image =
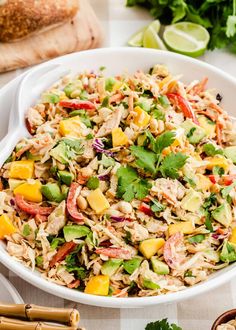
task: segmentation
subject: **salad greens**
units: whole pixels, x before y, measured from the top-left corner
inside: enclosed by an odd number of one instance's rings
[[[179,327],[175,324],[171,324],[171,326],[168,322],[167,319],[163,319],[155,322],[148,323],[146,327],[145,326],[145,330],[181,330],[183,329]]]
[[[162,24],[169,24],[181,21],[188,21],[199,24],[206,28],[209,32],[211,37],[208,46],[210,50],[217,48],[229,47],[232,51],[236,52],[236,0],[231,1],[227,0],[153,0],[127,0],[127,6],[139,5],[145,7],[149,10],[153,17],[158,18]]]

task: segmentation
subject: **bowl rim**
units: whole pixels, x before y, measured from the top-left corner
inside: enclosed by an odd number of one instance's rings
[[[236,308],[234,309],[228,310],[221,314],[215,321],[212,326],[211,330],[216,330],[217,326],[221,325],[221,324],[229,321],[234,317],[236,317]]]
[[[163,304],[167,304],[184,300],[209,291],[223,284],[233,278],[236,274],[236,266],[232,267],[220,276],[216,276],[198,284],[180,291],[163,295],[146,297],[134,297],[122,298],[98,296],[87,294],[83,292],[73,290],[56,284],[49,281],[33,272],[21,263],[8,255],[8,253],[1,250],[0,247],[0,260],[5,266],[29,283],[45,291],[60,297],[85,304],[104,307],[115,308],[134,308],[153,305]],[[119,53],[124,56],[127,53],[134,54],[138,52],[145,54],[150,54],[154,56],[160,54],[166,56],[172,60],[178,59],[183,60],[187,63],[194,64],[198,67],[204,68],[219,75],[222,79],[227,80],[236,87],[236,79],[227,73],[205,62],[179,54],[166,51],[152,49],[121,47],[116,47],[112,48],[102,48],[83,51],[65,55],[40,64],[37,66],[43,66],[48,64],[48,62],[55,63],[59,63],[65,59],[77,57],[84,54],[93,55],[105,53],[112,55],[112,53]],[[2,93],[13,88],[25,74],[25,72],[12,80],[0,89],[0,99]]]

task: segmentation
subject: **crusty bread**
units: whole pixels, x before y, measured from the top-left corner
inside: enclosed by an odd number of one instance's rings
[[[3,0],[5,1],[0,0],[0,42],[9,42],[18,40],[26,37],[34,33],[42,32],[48,29],[65,22],[75,16],[78,10],[79,4],[78,6],[79,0]]]
[[[15,42],[5,43],[0,43],[0,72],[10,71],[19,68],[28,66],[42,62],[61,55],[81,50],[96,48],[100,46],[103,38],[103,34],[100,23],[97,18],[88,0],[80,0],[80,9],[75,17],[69,21],[55,28],[50,29],[46,31],[32,35],[27,38]]]

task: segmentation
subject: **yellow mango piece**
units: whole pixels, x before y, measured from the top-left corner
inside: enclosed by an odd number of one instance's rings
[[[115,92],[121,88],[123,84],[123,81],[116,80],[116,81],[113,86],[112,89],[113,92]]]
[[[214,166],[218,166],[223,168],[226,172],[228,170],[229,166],[229,164],[226,158],[222,156],[216,156],[212,157],[208,157],[204,159],[207,161],[209,161],[209,164],[205,167],[209,170],[212,170]]]
[[[5,214],[4,214],[0,216],[0,239],[2,239],[6,236],[4,235],[10,235],[16,232],[17,232],[17,230],[12,223],[9,217]]]
[[[62,136],[81,137],[81,131],[82,123],[80,119],[80,116],[76,116],[60,121],[59,126],[59,131]]]
[[[96,275],[98,276],[91,277],[86,286],[84,292],[88,294],[99,295],[103,296],[107,296],[109,292],[109,276],[107,275]]]
[[[23,196],[27,201],[36,202],[42,202],[41,186],[42,186],[40,181],[39,180],[35,180],[33,181],[24,183],[18,186],[14,189],[14,193],[15,195],[18,194]]]
[[[9,178],[18,179],[29,179],[33,178],[34,170],[34,161],[32,160],[22,160],[18,161],[13,161],[11,164],[10,170],[9,173]]]
[[[128,138],[124,132],[123,132],[121,128],[116,128],[112,130],[112,139],[113,147],[122,146],[127,144],[128,140]]]
[[[165,241],[163,238],[153,238],[151,239],[147,239],[143,241],[139,244],[139,250],[143,255],[145,257],[148,259],[149,259],[157,253],[160,248],[164,245]]]
[[[150,121],[150,115],[140,107],[138,106],[136,106],[133,111],[134,112],[134,116],[133,123],[139,127],[144,127],[148,125]]]
[[[173,77],[170,75],[166,76],[163,80],[160,81],[159,85],[160,89],[164,87],[165,85],[166,84],[170,82],[170,81]]]
[[[168,230],[170,236],[178,232],[180,232],[184,234],[189,234],[193,233],[194,229],[195,229],[193,224],[192,221],[188,221],[184,222],[181,222],[169,225]]]
[[[202,174],[196,174],[197,180],[197,189],[202,190],[209,190],[211,188],[212,184],[212,183],[209,178]]]
[[[232,229],[232,231],[231,235],[229,239],[230,242],[236,244],[236,227]]]
[[[201,127],[204,128],[205,131],[207,135],[207,137],[211,138],[215,136],[216,126],[217,125],[206,117],[207,116],[202,115],[198,117],[198,120]]]
[[[110,207],[110,205],[106,198],[103,194],[101,190],[98,187],[97,189],[92,191],[87,198],[88,201],[92,209],[98,214],[102,213],[104,211],[108,208]]]

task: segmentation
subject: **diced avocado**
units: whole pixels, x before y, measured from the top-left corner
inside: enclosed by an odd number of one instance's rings
[[[37,256],[35,259],[37,267],[41,268],[42,266],[43,268],[43,256]]]
[[[213,210],[211,214],[214,219],[226,227],[229,227],[232,221],[232,214],[230,205],[226,202],[223,202],[225,203],[221,205],[214,210]]]
[[[200,124],[200,125],[204,130],[205,128],[205,131],[208,137],[210,138],[215,136],[216,124],[208,118],[206,116],[202,115],[201,114],[198,118],[198,120]]]
[[[158,259],[158,258],[153,256],[152,258],[151,256],[151,261],[152,267],[155,273],[157,273],[159,275],[165,275],[169,274],[169,268],[167,264],[166,263],[159,260]]]
[[[125,271],[130,274],[132,274],[140,265],[142,261],[142,258],[140,257],[135,257],[130,260],[126,261],[125,260],[123,266]]]
[[[183,166],[182,170],[184,177],[185,181],[187,181],[191,187],[194,186],[195,188],[196,184],[196,175],[191,166],[187,163]]]
[[[231,147],[226,147],[224,150],[224,156],[227,158],[232,160],[235,165],[236,163],[236,146],[229,146]]]
[[[12,191],[17,187],[22,184],[25,183],[25,180],[11,179],[8,180],[10,190],[12,190]]]
[[[78,81],[75,81],[66,85],[64,88],[64,93],[65,91],[66,96],[70,98],[72,93],[75,91],[78,91],[79,95],[81,93],[82,83],[80,80],[76,80]]]
[[[151,108],[150,99],[148,99],[144,97],[140,97],[139,100],[140,101],[136,103],[135,106],[140,106],[144,111],[149,112]]]
[[[41,156],[37,155],[33,155],[31,152],[27,151],[26,152],[26,158],[29,159],[33,160],[38,161],[41,159]]]
[[[212,249],[207,249],[203,251],[204,255],[204,257],[208,259],[210,261],[215,262],[213,263],[218,263],[220,260],[220,255],[219,251],[216,251]]]
[[[182,200],[181,203],[182,208],[188,211],[193,212],[197,211],[199,209],[203,202],[201,195],[202,194],[198,192],[193,190],[194,189],[190,188],[187,193]]]
[[[223,246],[220,256],[220,259],[224,262],[232,262],[236,261],[236,244],[231,243],[226,240],[225,239]]]
[[[123,261],[122,259],[111,259],[105,262],[104,262],[101,268],[101,273],[104,275],[112,276],[117,270],[121,265]]]
[[[59,95],[58,95],[54,93],[44,93],[41,98],[43,104],[44,103],[57,103],[61,100],[60,99]]]
[[[147,146],[148,144],[148,139],[146,135],[147,134],[140,134],[137,139],[137,145],[140,146]]]
[[[60,189],[59,185],[56,183],[47,183],[46,185],[42,185],[41,190],[41,192],[47,200],[57,202],[59,203],[60,202],[63,200],[63,196]]]
[[[106,91],[107,91],[111,92],[114,84],[115,84],[116,80],[112,77],[108,77],[105,82],[105,87]]]
[[[90,232],[90,229],[87,227],[83,225],[68,225],[63,228],[64,237],[67,243],[75,239],[79,239],[79,238],[87,236]]]
[[[67,153],[68,152],[67,147],[65,143],[59,143],[57,146],[52,149],[51,148],[50,154],[53,158],[57,160],[63,164],[67,165],[68,164],[68,160]]]
[[[189,119],[186,119],[181,125],[182,129],[183,127],[185,131],[185,134],[187,137],[190,143],[195,144],[199,143],[205,136],[206,138],[206,133],[205,129],[199,126],[194,123]]]
[[[61,181],[67,185],[70,186],[74,178],[74,175],[68,171],[58,171],[58,175]]]
[[[143,286],[147,289],[156,290],[154,289],[159,289],[160,287],[159,285],[155,283],[148,279],[144,278],[143,281]]]
[[[65,198],[66,200],[69,191],[69,187],[65,185],[62,185],[61,188],[61,192],[64,200]]]

